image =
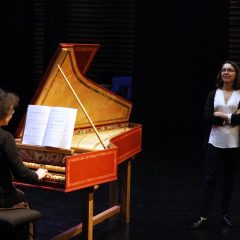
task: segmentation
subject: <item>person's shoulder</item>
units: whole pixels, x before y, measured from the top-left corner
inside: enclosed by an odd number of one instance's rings
[[[217,91],[221,89],[217,88],[215,89],[213,89],[209,91],[209,94],[215,94],[216,92]]]
[[[12,138],[10,139],[14,138],[12,134],[6,130],[0,127],[0,139],[1,139]]]
[[[214,90],[210,90],[208,93],[208,97],[214,97],[218,89],[212,89]]]
[[[6,130],[1,127],[0,128],[0,137],[3,136],[5,136],[7,132]]]

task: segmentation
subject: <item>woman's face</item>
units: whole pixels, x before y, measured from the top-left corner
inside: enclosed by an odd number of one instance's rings
[[[11,107],[8,112],[7,114],[4,118],[0,119],[0,126],[7,126],[12,117],[14,113],[14,111],[13,107]]]
[[[236,71],[233,66],[229,63],[225,63],[222,68],[221,73],[221,77],[224,83],[229,84],[230,82],[232,85],[236,77]]]

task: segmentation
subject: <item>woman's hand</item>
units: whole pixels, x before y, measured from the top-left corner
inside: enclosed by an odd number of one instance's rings
[[[222,112],[220,112],[216,111],[216,113],[215,111],[213,115],[221,118],[226,121],[228,120],[228,115]]]
[[[39,168],[36,172],[38,176],[38,178],[39,180],[43,178],[47,175],[48,171],[49,170],[45,169]]]
[[[236,114],[240,114],[240,109],[239,109],[234,113]]]

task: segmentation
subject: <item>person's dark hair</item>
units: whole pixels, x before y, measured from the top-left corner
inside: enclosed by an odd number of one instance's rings
[[[221,77],[221,72],[224,65],[225,64],[227,63],[233,65],[231,66],[235,69],[236,73],[236,77],[233,84],[233,89],[240,89],[240,69],[239,65],[236,62],[228,60],[224,62],[221,66],[219,72],[217,76],[216,87],[218,88],[222,88],[223,86],[223,81]]]
[[[19,97],[15,94],[11,92],[7,92],[1,89],[0,90],[0,119],[1,119],[5,118],[13,106],[13,108],[14,108],[18,106],[19,101]]]

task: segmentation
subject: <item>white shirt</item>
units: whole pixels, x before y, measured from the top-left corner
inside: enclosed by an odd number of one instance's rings
[[[239,125],[229,125],[221,126],[213,125],[210,133],[209,142],[210,143],[216,147],[221,148],[232,148],[239,147]],[[231,114],[237,111],[240,99],[240,90],[234,90],[232,94],[227,103],[225,103],[223,90],[219,89],[217,89],[214,100],[214,111],[219,111],[228,114],[231,119]]]

